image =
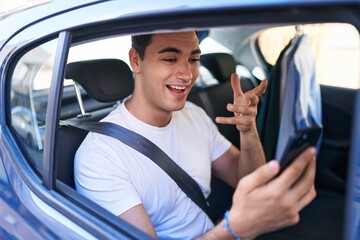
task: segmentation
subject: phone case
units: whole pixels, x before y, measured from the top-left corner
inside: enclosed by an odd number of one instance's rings
[[[311,146],[316,146],[322,132],[322,126],[320,125],[317,125],[298,131],[295,136],[290,139],[284,152],[283,156],[280,160],[281,171],[285,169],[297,156],[307,148]]]

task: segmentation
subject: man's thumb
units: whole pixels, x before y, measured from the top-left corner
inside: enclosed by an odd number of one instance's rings
[[[239,183],[241,186],[242,190],[249,192],[265,184],[275,177],[278,173],[280,169],[279,163],[275,160],[272,160],[256,169],[255,171],[241,179]]]

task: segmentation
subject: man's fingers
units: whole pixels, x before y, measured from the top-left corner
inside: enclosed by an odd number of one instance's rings
[[[259,97],[265,93],[267,88],[268,80],[266,79],[262,81],[261,84],[252,90],[250,91],[252,91],[256,94],[255,95]]]
[[[311,161],[315,161],[314,158],[315,158],[316,150],[314,147],[309,147],[298,156],[281,174],[278,178],[274,180],[275,183],[275,181],[286,188],[291,188],[299,179],[303,174],[306,174],[306,171]]]
[[[216,117],[215,119],[216,123],[222,124],[233,125],[247,125],[251,124],[254,120],[252,119],[254,118],[253,116],[245,115],[240,114],[239,116],[231,117]]]
[[[250,192],[257,188],[262,186],[269,182],[272,179],[277,175],[280,169],[279,163],[275,160],[273,160],[261,166],[253,172],[250,174],[244,177],[240,180],[237,189],[236,187],[236,191],[241,191]]]
[[[313,201],[317,194],[314,185],[311,186],[307,193],[303,195],[297,202],[297,208],[299,212],[301,210],[311,202]]]
[[[243,90],[242,92],[239,76],[235,73],[234,72],[231,76],[231,83],[234,95],[234,97],[240,96],[243,95]]]
[[[247,106],[241,105],[237,105],[229,103],[228,105],[227,103],[227,110],[234,113],[234,114],[239,113],[237,114],[248,115],[256,115],[257,113],[257,109],[255,108],[250,108]]]
[[[300,209],[306,205],[307,205],[309,200],[312,200],[312,197],[314,197],[314,191],[308,190],[313,188],[313,185],[315,177],[316,162],[314,158],[313,160],[311,160],[309,164],[308,164],[304,174],[301,177],[292,187],[290,191],[294,193],[293,196],[302,196],[303,200],[298,203],[300,203],[299,207]],[[306,196],[309,195],[311,196]]]
[[[257,106],[257,105],[259,102],[260,101],[258,96],[254,93],[249,93],[249,101],[248,106]]]

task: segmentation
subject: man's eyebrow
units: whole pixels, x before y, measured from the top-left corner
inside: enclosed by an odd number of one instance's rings
[[[172,52],[177,54],[181,54],[183,51],[177,48],[171,47],[167,47],[163,49],[162,48],[159,52],[158,50],[158,54],[160,54],[168,52]],[[199,49],[195,49],[197,50],[193,50],[191,53],[191,55],[200,54],[201,54],[201,50]]]
[[[169,52],[172,52],[177,54],[181,54],[182,52],[181,50],[173,47],[167,47],[163,49],[162,48],[159,52],[158,50],[158,54]]]
[[[197,50],[193,50],[191,53],[191,55],[200,54],[201,54],[201,50],[199,49],[195,49]]]

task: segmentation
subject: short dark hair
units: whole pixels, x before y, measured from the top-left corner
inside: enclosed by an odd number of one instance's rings
[[[143,60],[145,55],[145,52],[146,48],[150,45],[152,38],[153,34],[148,34],[144,35],[136,35],[131,37],[132,43],[132,48],[134,48],[137,52],[138,53],[141,60]]]
[[[132,44],[132,48],[134,48],[137,52],[138,53],[141,60],[143,60],[145,55],[146,48],[151,44],[152,38],[154,34],[145,34],[143,35],[137,35],[131,36]],[[198,38],[199,37],[198,33],[196,30],[195,32]]]

